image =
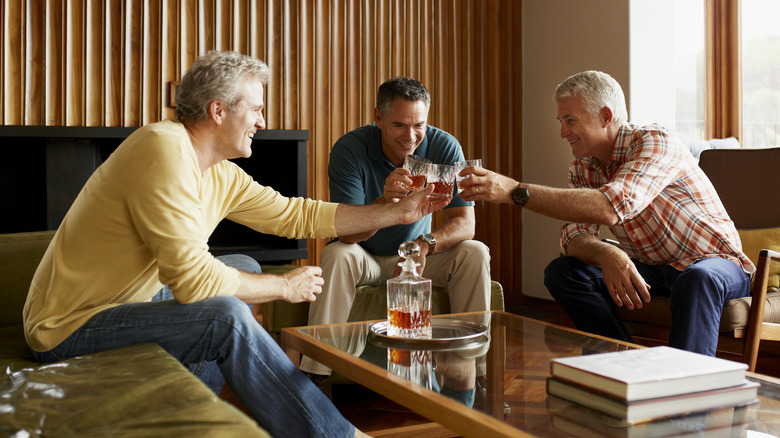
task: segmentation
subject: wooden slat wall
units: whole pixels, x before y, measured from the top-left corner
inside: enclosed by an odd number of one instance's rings
[[[376,87],[392,75],[406,75],[420,79],[430,88],[433,99],[428,123],[449,131],[461,141],[467,158],[482,158],[488,168],[521,178],[521,3],[510,0],[4,0],[0,12],[3,26],[0,32],[0,125],[138,126],[173,116],[168,104],[170,82],[178,80],[196,56],[213,49],[236,50],[266,60],[273,72],[266,95],[268,129],[309,129],[308,190],[311,198],[328,199],[327,167],[329,150],[335,140],[349,130],[372,121]],[[493,277],[504,285],[509,303],[520,299],[521,212],[508,206],[477,205],[477,238],[491,246]],[[310,242],[310,258],[301,263],[316,264],[324,241]]]

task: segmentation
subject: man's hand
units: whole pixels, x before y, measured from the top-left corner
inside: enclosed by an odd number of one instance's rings
[[[408,169],[402,167],[398,167],[390,173],[386,179],[383,191],[383,197],[385,202],[390,203],[397,203],[401,199],[405,197],[409,191],[403,186],[411,187],[412,181],[410,177],[411,173]]]
[[[611,296],[613,300],[618,307],[624,306],[630,310],[642,308],[643,302],[648,303],[652,300],[649,292],[650,286],[646,283],[637,270],[635,265],[625,252],[620,249],[615,247],[611,247],[602,253],[599,258],[599,263],[601,267],[604,280]]]
[[[511,196],[512,191],[516,188],[519,182],[511,178],[478,166],[472,166],[464,169],[459,173],[465,175],[472,174],[473,176],[466,178],[460,182],[461,187],[467,187],[459,195],[464,201],[487,201],[497,203],[513,203]]]
[[[322,291],[322,286],[324,283],[322,276],[322,269],[317,266],[306,266],[289,271],[281,275],[284,281],[284,299],[290,303],[313,302]]]
[[[450,204],[451,198],[430,197],[429,195],[433,192],[433,185],[428,185],[427,187],[414,190],[394,205],[399,219],[396,223],[403,224],[410,224],[415,222],[423,217]]]

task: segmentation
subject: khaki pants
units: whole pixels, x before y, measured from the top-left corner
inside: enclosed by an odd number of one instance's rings
[[[310,306],[308,323],[311,325],[341,323],[347,322],[355,294],[356,286],[367,284],[374,285],[381,285],[391,278],[400,258],[396,256],[375,256],[367,252],[359,244],[347,244],[340,242],[333,242],[325,247],[321,254],[321,265],[325,282],[322,292]],[[490,305],[491,284],[490,271],[490,257],[488,247],[479,241],[466,240],[444,252],[427,257],[422,276],[431,280],[433,286],[448,288],[451,309],[453,313],[488,310]],[[304,356],[299,367],[302,371],[325,375],[330,374],[331,370],[323,365]],[[349,346],[350,353],[359,355],[363,347],[363,343],[354,343]]]

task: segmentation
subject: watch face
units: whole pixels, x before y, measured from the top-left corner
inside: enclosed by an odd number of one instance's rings
[[[528,190],[524,188],[518,187],[513,191],[512,196],[514,202],[519,205],[524,206],[529,199],[529,195]]]

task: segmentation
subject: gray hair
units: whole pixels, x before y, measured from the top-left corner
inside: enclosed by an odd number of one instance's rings
[[[602,108],[607,107],[613,112],[613,124],[624,125],[628,119],[624,94],[620,85],[615,79],[608,74],[603,72],[590,70],[572,75],[557,86],[553,95],[556,103],[570,97],[580,97],[583,108],[593,117],[598,116]]]
[[[242,98],[242,89],[243,81],[248,77],[255,77],[265,85],[270,77],[270,71],[267,65],[258,59],[232,51],[212,51],[196,59],[189,70],[182,79],[175,97],[176,105],[175,115],[178,120],[197,123],[203,120],[208,113],[208,105],[215,100],[219,100],[225,103],[231,110]]]
[[[394,77],[381,84],[377,93],[377,107],[382,115],[385,116],[389,110],[392,103],[396,98],[402,98],[412,102],[421,101],[425,103],[427,109],[430,107],[430,94],[427,88],[420,82],[414,79],[407,77]]]

